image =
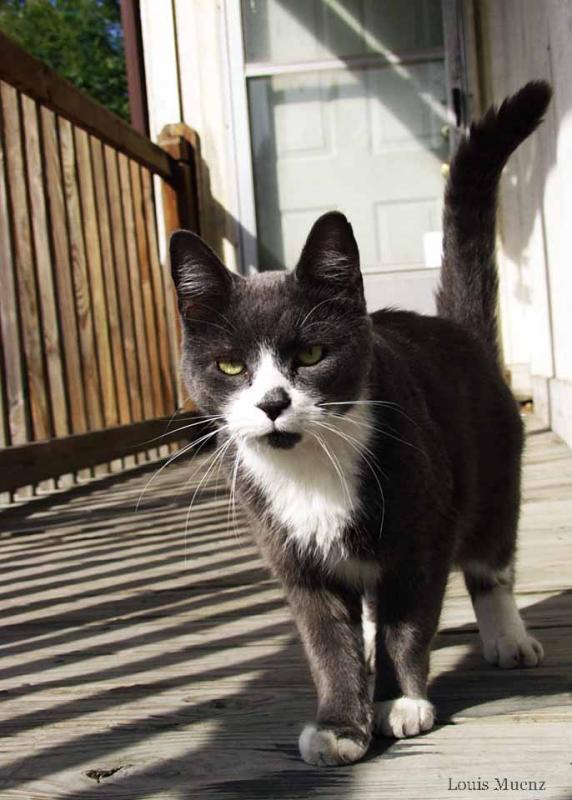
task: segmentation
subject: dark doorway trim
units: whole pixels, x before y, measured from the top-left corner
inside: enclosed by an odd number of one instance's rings
[[[128,87],[130,113],[132,126],[140,133],[145,136],[149,136],[149,121],[142,36],[139,0],[121,0],[121,17],[124,36],[126,68]]]

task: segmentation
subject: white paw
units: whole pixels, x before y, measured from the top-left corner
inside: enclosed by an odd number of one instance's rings
[[[432,728],[435,720],[435,708],[428,700],[403,696],[396,699],[374,703],[374,724],[376,733],[390,737],[401,738],[417,735]]]
[[[334,729],[318,728],[311,723],[304,728],[299,738],[299,747],[300,753],[305,762],[312,765],[329,766],[353,763],[363,757],[368,748],[368,744],[363,744],[350,737],[338,735]]]
[[[541,644],[535,639],[524,632],[522,635],[507,634],[483,642],[483,651],[485,660],[489,663],[505,669],[524,667],[536,667],[541,663],[544,657],[544,652]]]

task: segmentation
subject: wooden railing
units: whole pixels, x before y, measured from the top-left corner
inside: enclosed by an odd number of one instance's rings
[[[161,263],[156,221],[156,191],[162,191],[166,206],[165,233],[179,226],[197,227],[192,141],[182,130],[169,137],[171,156],[0,34],[0,449],[0,493],[64,475],[99,465],[97,470],[116,469],[169,453],[173,444],[149,445],[149,440],[165,432],[165,424],[182,404],[178,378],[178,332],[173,294],[166,264]]]

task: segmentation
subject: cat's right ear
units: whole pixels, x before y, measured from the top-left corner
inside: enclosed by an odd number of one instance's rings
[[[190,323],[204,321],[221,310],[228,303],[235,277],[223,264],[215,253],[198,235],[186,230],[177,230],[172,235],[170,241],[170,256],[171,270],[177,293],[179,309],[182,317]]]

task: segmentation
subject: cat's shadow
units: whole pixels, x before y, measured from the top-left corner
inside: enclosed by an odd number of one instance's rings
[[[550,697],[567,693],[570,685],[570,675],[563,668],[563,644],[557,628],[551,628],[551,620],[561,619],[564,610],[572,611],[572,593],[564,591],[530,606],[523,611],[523,618],[529,621],[531,632],[543,641],[546,653],[545,662],[538,669],[504,670],[488,665],[482,657],[476,627],[473,623],[453,629],[444,629],[436,639],[434,651],[469,644],[470,650],[463,648],[461,658],[429,682],[429,693],[438,710],[437,727],[463,723],[455,721],[456,716],[486,717],[511,715],[549,704]],[[341,796],[347,796],[342,787],[350,789],[355,771],[361,769],[359,764],[335,769],[315,768],[301,764],[297,750],[294,729],[292,745],[286,752],[282,751],[282,764],[276,764],[276,759],[272,759],[274,769],[264,770],[255,776],[243,775],[216,785],[216,797],[251,798],[267,785],[272,787],[271,796],[275,798],[307,798],[314,788],[323,792],[330,787],[339,791]],[[414,758],[414,749],[395,747],[395,741],[383,738],[375,738],[363,762],[380,761],[389,758]],[[279,727],[280,721],[291,717],[291,693],[284,690],[264,712],[268,719],[268,739],[270,752],[272,748],[273,719]],[[543,630],[534,632],[531,618],[545,620]],[[231,724],[238,736],[244,731],[240,719],[234,718]],[[409,742],[428,741],[431,736],[429,732]],[[280,671],[280,656],[276,656],[276,669]],[[308,697],[310,713],[314,703]]]
[[[213,733],[204,744],[172,759],[157,762],[145,770],[126,775],[119,782],[123,791],[128,787],[131,800],[148,796],[151,788],[158,785],[181,798],[201,797],[231,798],[249,800],[253,797],[271,797],[275,800],[301,800],[314,794],[347,797],[370,761],[378,761],[382,769],[385,759],[415,759],[415,753],[429,745],[432,732],[398,745],[390,739],[375,739],[365,759],[359,764],[336,768],[311,767],[301,762],[297,747],[297,737],[302,725],[313,716],[315,700],[309,674],[297,636],[293,633],[283,645],[241,667],[229,665],[225,670],[225,677],[240,678],[241,673],[255,672],[256,676],[235,695],[222,694],[207,704],[199,691],[192,715],[213,723]],[[550,697],[568,692],[570,676],[564,668],[563,644],[558,628],[552,627],[572,605],[572,593],[562,592],[530,606],[523,612],[524,620],[543,620],[543,630],[535,632],[546,648],[546,660],[539,669],[503,670],[487,665],[481,657],[476,628],[472,625],[442,631],[436,640],[434,649],[452,663],[430,682],[429,693],[438,710],[438,726],[464,724],[455,717],[488,717],[507,716],[550,704]],[[258,642],[256,632],[244,633],[242,645],[247,650]],[[459,659],[455,660],[454,649],[468,644],[471,648],[461,647]],[[79,793],[74,798],[85,800],[92,794]],[[276,626],[276,634],[284,633],[284,624]],[[272,635],[272,626],[266,626],[265,635]],[[189,742],[194,738],[192,725],[189,729]]]
[[[572,611],[572,593],[562,592],[525,608],[522,615],[534,634],[533,619],[544,620],[543,629],[535,633],[543,642],[547,655],[541,667],[536,669],[504,670],[488,665],[482,657],[476,626],[472,624],[441,631],[435,642],[434,650],[445,650],[469,644],[470,648],[462,647],[458,662],[452,657],[452,666],[440,672],[429,684],[429,696],[438,708],[438,726],[460,724],[455,718],[459,716],[484,717],[511,715],[549,704],[551,696],[564,694],[570,687],[570,677],[563,668],[563,644],[558,628],[551,628],[552,620],[562,619],[563,610]],[[217,797],[248,798],[259,795],[263,786],[272,787],[269,796],[291,800],[306,798],[315,790],[323,792],[330,788],[343,796],[348,796],[360,764],[331,769],[307,766],[301,762],[296,745],[297,734],[304,719],[292,720],[292,690],[279,689],[272,703],[264,709],[269,761],[268,769],[253,766],[252,772],[246,768],[235,778],[229,776],[224,782],[211,784],[210,788]],[[362,764],[375,760],[381,763],[388,758],[413,758],[421,742],[428,743],[432,735],[428,733],[409,741],[414,747],[395,746],[394,740],[375,738]],[[224,738],[239,739],[248,747],[246,732],[252,724],[252,715],[227,717]],[[293,650],[299,659],[304,658],[295,639],[285,649],[284,654],[275,655],[270,671],[274,670],[277,681],[283,686],[288,682],[279,680],[286,660],[290,661]],[[292,743],[286,750],[273,743],[273,737],[283,739],[284,721],[292,731]],[[217,737],[196,757],[211,760],[206,751],[219,749],[220,741]],[[314,702],[312,693],[302,688],[309,716],[313,712]],[[263,675],[250,685],[247,693],[257,694],[257,683],[264,685],[267,678]],[[300,664],[300,672],[305,671],[305,665]]]

